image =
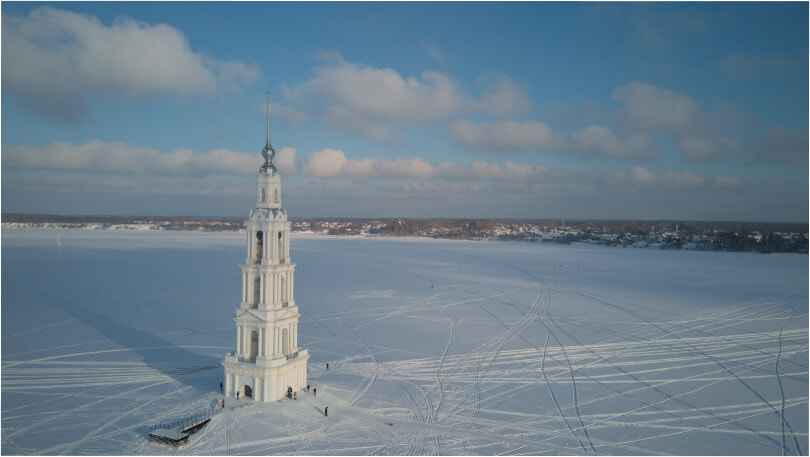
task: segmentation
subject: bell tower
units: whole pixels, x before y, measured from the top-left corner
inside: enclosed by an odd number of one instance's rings
[[[256,176],[256,203],[246,223],[247,241],[247,253],[245,264],[240,265],[242,274],[242,295],[240,304],[236,309],[236,351],[227,355],[223,363],[225,370],[225,395],[234,398],[239,391],[240,397],[269,402],[282,398],[291,387],[295,392],[306,386],[308,351],[298,347],[297,327],[299,315],[297,306],[293,298],[293,280],[295,264],[291,264],[289,247],[290,225],[286,213],[281,207],[281,176],[272,162],[275,152],[270,143],[269,124],[269,92],[266,100],[267,118],[267,141],[261,153],[265,161]]]

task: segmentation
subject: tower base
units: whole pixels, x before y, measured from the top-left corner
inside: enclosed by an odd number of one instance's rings
[[[225,370],[225,396],[236,398],[236,393],[239,392],[239,398],[251,398],[256,401],[269,402],[276,401],[286,396],[289,387],[294,391],[300,391],[307,386],[307,362],[310,357],[306,349],[299,349],[295,356],[288,359],[284,357],[273,359],[266,359],[260,358],[255,361],[241,361],[232,354],[227,355],[222,363]]]

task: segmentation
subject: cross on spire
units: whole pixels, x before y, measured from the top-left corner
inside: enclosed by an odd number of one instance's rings
[[[271,147],[270,144],[269,120],[269,116],[270,96],[270,92],[268,89],[266,92],[266,108],[267,130],[267,138],[266,147]]]
[[[274,175],[277,171],[276,167],[271,163],[275,153],[270,141],[269,120],[270,92],[268,89],[266,95],[266,107],[267,129],[267,137],[265,146],[261,153],[265,160],[264,163],[260,169],[260,173]]]

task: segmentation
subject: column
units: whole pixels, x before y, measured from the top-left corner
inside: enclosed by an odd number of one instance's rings
[[[233,375],[228,373],[226,373],[225,378],[225,383],[224,390],[225,396],[230,396],[232,395]]]
[[[264,272],[260,272],[259,274],[260,278],[260,296],[259,303],[261,304],[266,303],[265,297],[266,297],[265,291],[266,287],[266,276]]]
[[[257,356],[263,356],[265,355],[264,348],[264,329],[262,328],[263,329],[259,329],[258,336],[258,350],[257,348],[258,353]]]
[[[263,235],[263,241],[264,239],[263,248],[263,263],[271,263],[270,250],[268,246],[267,239],[269,232],[264,230]]]
[[[242,330],[242,340],[243,354],[248,355],[249,355],[249,351],[248,330],[249,330],[245,325]]]
[[[273,296],[273,301],[276,303],[280,302],[279,301],[279,279],[278,274],[274,274],[273,282],[274,288],[273,286],[274,291]]]
[[[236,356],[238,357],[241,355],[242,351],[242,338],[241,334],[243,329],[239,326],[237,326],[237,351]]]
[[[275,236],[276,232],[274,231],[272,231],[268,232],[273,234],[270,238],[270,244],[269,248],[271,253],[272,263],[277,263],[276,256],[277,258],[277,252],[275,240]]]
[[[242,287],[242,302],[246,302],[247,300],[246,295],[247,297],[247,282],[246,277],[247,279],[247,274],[244,270],[242,273],[243,278]]]

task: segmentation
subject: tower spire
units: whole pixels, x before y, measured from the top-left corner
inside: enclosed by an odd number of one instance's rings
[[[270,148],[271,146],[270,141],[269,120],[270,93],[267,89],[266,96],[266,109],[267,131],[267,136],[266,147]]]
[[[275,153],[270,141],[269,120],[270,93],[268,89],[266,93],[266,108],[267,130],[267,138],[265,146],[261,153],[265,160],[264,163],[260,169],[260,173],[272,175],[277,173],[277,168],[271,163]]]

